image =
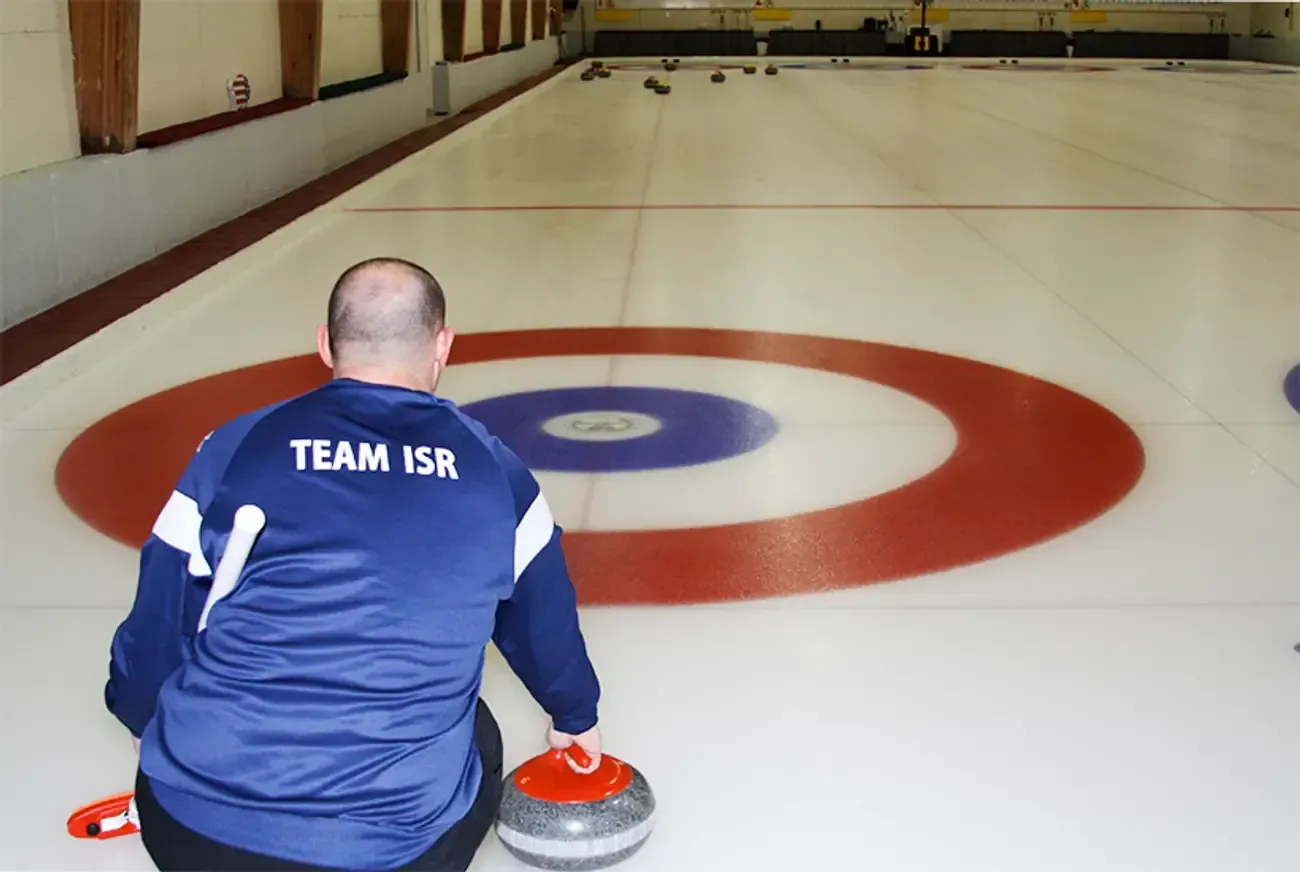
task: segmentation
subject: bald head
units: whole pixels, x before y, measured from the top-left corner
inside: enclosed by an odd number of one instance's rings
[[[445,302],[442,289],[434,277],[418,265],[396,258],[377,258],[356,264],[341,275],[331,293],[328,311],[328,332],[330,348],[340,364],[354,360],[376,365],[402,365],[428,353],[445,322]]]
[[[396,258],[376,258],[356,264],[341,275],[330,294],[327,323],[318,328],[317,343],[322,360],[333,369],[336,376],[433,392],[445,368],[454,336],[445,325],[445,302],[442,289],[434,277],[418,265]]]

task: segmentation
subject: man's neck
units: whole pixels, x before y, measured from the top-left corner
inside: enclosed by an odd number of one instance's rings
[[[433,395],[436,385],[427,379],[419,377],[407,372],[386,368],[358,366],[353,365],[343,369],[336,370],[334,374],[336,379],[349,379],[365,383],[404,388]]]

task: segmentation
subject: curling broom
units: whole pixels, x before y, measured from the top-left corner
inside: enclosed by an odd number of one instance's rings
[[[233,528],[213,576],[213,581],[197,626],[199,632],[206,628],[208,616],[214,604],[227,596],[234,590],[252,548],[265,523],[265,514],[257,505],[242,505],[235,513]],[[138,833],[139,825],[132,791],[102,798],[78,809],[67,819],[68,833],[75,838],[106,839]]]

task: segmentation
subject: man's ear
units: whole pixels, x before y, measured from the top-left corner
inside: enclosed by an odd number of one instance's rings
[[[437,359],[440,369],[445,369],[447,364],[454,340],[455,334],[451,328],[444,327],[439,333],[436,341],[437,355]]]
[[[320,357],[326,366],[332,370],[334,368],[333,357],[330,346],[328,329],[326,325],[320,325],[317,329],[317,350]]]

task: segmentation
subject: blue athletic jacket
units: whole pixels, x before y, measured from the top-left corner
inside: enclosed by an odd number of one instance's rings
[[[422,392],[339,379],[304,395],[233,420],[204,439],[163,509],[142,552],[137,600],[113,638],[106,701],[111,712],[142,740],[141,765],[160,803],[181,823],[205,836],[245,850],[338,869],[391,869],[418,857],[469,810],[482,776],[472,734],[486,646],[491,639],[558,729],[576,733],[596,724],[599,686],[585,647],[555,521],[535,479],[513,453],[450,402]],[[205,630],[196,628],[237,509],[248,502],[260,506],[268,518],[234,590],[211,607]]]

